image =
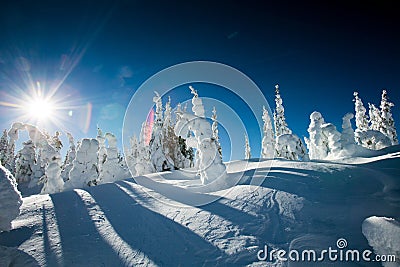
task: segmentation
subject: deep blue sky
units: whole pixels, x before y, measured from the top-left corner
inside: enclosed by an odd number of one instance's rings
[[[343,114],[353,111],[353,91],[358,90],[365,104],[369,102],[379,104],[382,88],[388,88],[390,99],[400,105],[400,36],[399,31],[400,19],[394,7],[395,1],[266,1],[262,4],[258,1],[204,1],[2,1],[0,8],[0,95],[2,102],[12,102],[11,96],[17,97],[28,91],[27,77],[40,82],[48,90],[65,77],[57,92],[60,102],[75,112],[62,127],[78,137],[95,137],[97,123],[106,131],[111,131],[120,136],[125,109],[135,90],[148,78],[159,71],[174,64],[196,60],[206,60],[220,62],[238,69],[250,77],[261,88],[273,110],[274,106],[274,85],[279,82],[286,112],[286,117],[290,128],[300,136],[306,136],[310,113],[315,110],[320,111],[328,122],[333,122],[339,129]],[[13,109],[1,107],[0,127],[7,128],[17,115]],[[393,110],[395,119],[399,118],[397,105]],[[87,119],[87,112],[91,105],[91,117]]]

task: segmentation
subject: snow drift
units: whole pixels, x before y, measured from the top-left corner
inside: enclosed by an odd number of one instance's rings
[[[20,194],[17,188],[17,184],[14,178],[9,171],[0,164],[0,212],[1,210],[0,217],[0,231],[9,231],[12,227],[11,222],[18,216],[20,211],[20,207],[22,204],[22,199]]]
[[[399,177],[400,153],[396,150],[388,151],[383,155],[371,158],[356,158],[340,162],[306,162],[283,160],[260,160],[238,161],[227,163],[227,179],[241,175],[240,183],[230,188],[210,193],[192,192],[191,187],[201,184],[193,172],[175,171],[147,175],[87,188],[46,195],[35,195],[24,198],[21,213],[13,223],[14,230],[0,234],[0,245],[10,249],[0,251],[2,260],[29,258],[32,263],[18,266],[131,266],[146,265],[157,266],[304,266],[304,262],[281,261],[277,258],[267,261],[258,260],[257,253],[266,246],[270,249],[285,250],[314,248],[317,252],[335,246],[339,236],[347,240],[349,249],[374,250],[369,246],[382,245],[384,240],[394,249],[400,240],[395,228],[387,232],[391,239],[384,239],[383,231],[373,225],[366,226],[365,219],[375,215],[400,219]],[[366,262],[335,262],[341,266],[364,266]],[[379,239],[374,244],[367,233],[377,233]],[[261,186],[253,185],[255,180],[259,180]],[[198,200],[208,204],[197,206]],[[389,253],[385,252],[377,249],[376,253]],[[333,262],[322,262],[331,266]],[[309,262],[315,266],[321,263]],[[363,233],[361,228],[364,221]]]

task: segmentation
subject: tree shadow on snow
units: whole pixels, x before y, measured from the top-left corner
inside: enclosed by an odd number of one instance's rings
[[[115,184],[110,183],[91,189],[90,192],[92,196],[104,212],[106,216],[119,236],[133,248],[142,252],[152,260],[156,264],[161,266],[168,265],[173,266],[199,264],[211,265],[215,266],[220,258],[224,258],[227,256],[223,252],[191,231],[187,228],[164,216],[150,210],[142,206]]]
[[[54,206],[61,242],[63,258],[63,262],[65,266],[124,266],[112,248],[104,240],[97,230],[88,213],[87,208],[82,201],[81,197],[74,191],[64,192],[50,195]]]
[[[190,206],[195,206],[199,203],[205,203],[197,207],[201,209],[221,217],[238,225],[242,226],[246,223],[252,222],[257,219],[257,217],[224,204],[222,202],[227,199],[217,196],[193,192],[186,189],[169,184],[156,182],[151,179],[144,176],[134,178],[136,179],[140,179],[140,184],[148,188],[155,189],[156,192],[174,201]],[[132,189],[128,182],[120,181],[118,184],[131,191]]]
[[[0,246],[15,247],[19,247],[21,244],[30,239],[34,232],[34,227],[28,227],[24,226],[26,227],[15,228],[17,229],[12,229],[11,231],[1,232],[0,235]]]

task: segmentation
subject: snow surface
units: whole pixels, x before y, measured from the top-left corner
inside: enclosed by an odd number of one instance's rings
[[[16,266],[230,266],[305,266],[298,263],[280,261],[260,262],[256,253],[266,245],[271,249],[298,249],[311,247],[320,250],[336,246],[336,240],[341,237],[348,241],[348,248],[363,250],[368,249],[372,250],[362,232],[361,227],[365,219],[372,216],[381,216],[400,219],[399,146],[376,157],[343,160],[339,162],[293,161],[280,159],[259,161],[255,159],[226,163],[227,179],[240,179],[239,185],[211,193],[204,193],[195,190],[201,183],[193,170],[181,170],[147,175],[92,187],[53,194],[35,195],[24,198],[21,213],[13,223],[14,230],[0,233],[0,266],[7,266],[11,262]],[[339,262],[328,266],[364,266],[366,262]],[[391,236],[395,241],[399,241],[400,236]],[[367,266],[380,266],[376,262]],[[197,206],[201,202],[209,204]]]
[[[13,228],[11,223],[19,214],[22,201],[21,195],[17,189],[17,184],[15,179],[9,171],[4,167],[0,163],[0,212],[1,210],[0,217],[0,231],[7,231]]]

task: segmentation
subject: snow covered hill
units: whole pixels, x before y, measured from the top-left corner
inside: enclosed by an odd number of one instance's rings
[[[338,162],[304,162],[280,160],[265,160],[260,163],[255,160],[231,162],[227,164],[228,179],[241,178],[239,184],[231,188],[210,193],[200,193],[192,189],[200,182],[193,174],[182,171],[168,172],[148,175],[84,189],[80,189],[49,195],[35,195],[24,198],[21,213],[13,223],[13,231],[0,233],[0,266],[139,266],[143,265],[174,266],[310,266],[379,266],[379,263],[368,263],[361,261],[343,261],[306,262],[284,261],[277,258],[263,260],[266,247],[269,254],[274,248],[287,251],[312,249],[319,251],[331,247],[338,250],[338,238],[347,242],[343,249],[372,250],[362,232],[363,221],[372,216],[390,217],[400,221],[400,153],[398,148],[389,153],[371,158],[355,158]],[[399,241],[400,236],[392,235],[394,241]],[[400,263],[399,257],[392,267]],[[199,203],[209,203],[201,206],[195,206]]]

